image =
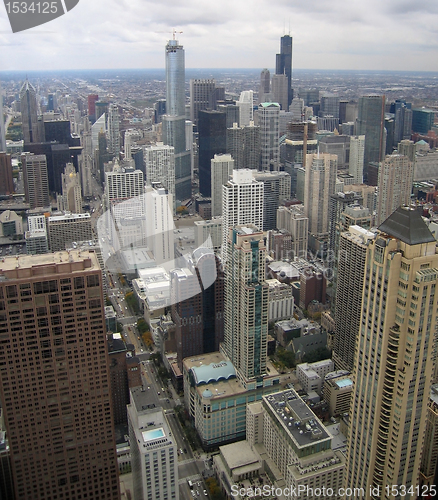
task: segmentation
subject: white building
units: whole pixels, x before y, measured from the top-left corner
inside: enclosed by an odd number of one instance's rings
[[[174,235],[173,231],[174,227],[173,214],[173,196],[160,184],[153,184],[153,186],[147,186],[145,197],[146,238],[147,245],[153,253],[156,264],[160,264],[174,260]]]
[[[237,225],[248,224],[254,224],[258,229],[263,229],[263,212],[264,186],[263,182],[256,181],[253,177],[253,171],[249,169],[243,169],[239,170],[233,170],[232,177],[222,189],[223,197],[223,214],[222,249],[223,253],[226,246],[226,242],[229,235],[229,229]]]
[[[214,252],[218,252],[221,247],[222,241],[222,217],[218,217],[213,219],[205,221],[194,221],[195,229],[195,247],[208,247],[209,237],[211,242],[211,247]]]
[[[365,145],[365,134],[360,136],[351,136],[350,141],[350,147],[349,170],[349,174],[353,176],[354,180],[354,184],[362,184],[363,180],[364,157]]]
[[[131,402],[127,407],[131,454],[134,500],[179,500],[177,443],[163,409],[152,404],[153,400],[148,393],[153,389],[138,387],[131,390]]]
[[[330,359],[323,360],[313,363],[302,363],[296,366],[296,375],[303,389],[308,393],[310,391],[314,391],[321,395],[322,393],[324,377],[334,370],[334,362]]]
[[[146,172],[146,183],[150,185],[157,182],[161,183],[173,197],[175,201],[175,150],[173,146],[165,145],[162,143],[158,143],[155,145],[146,147],[144,150],[144,157]]]
[[[111,201],[116,200],[119,202],[139,196],[144,193],[144,177],[142,171],[131,168],[121,168],[117,161],[116,161],[112,172],[105,172],[105,190],[104,192],[106,207],[110,207]]]
[[[237,101],[237,105],[239,108],[239,126],[241,127],[250,125],[250,122],[253,122],[254,117],[253,114],[253,101],[254,103],[253,94],[253,90],[247,91],[242,91],[239,98],[239,101]]]
[[[216,153],[211,161],[211,211],[212,217],[222,216],[222,188],[228,181],[234,169],[234,160],[231,155],[225,154],[217,155]]]
[[[292,293],[292,287],[286,283],[282,283],[276,279],[266,279],[269,288],[268,295],[268,317],[269,321],[274,321],[291,318],[294,310],[294,301]]]

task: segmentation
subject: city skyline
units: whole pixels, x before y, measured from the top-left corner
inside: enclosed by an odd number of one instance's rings
[[[280,51],[279,37],[289,33],[294,39],[293,69],[360,69],[430,71],[438,70],[438,44],[438,35],[434,29],[438,15],[438,5],[433,3],[419,7],[399,4],[393,0],[383,7],[374,0],[365,9],[357,2],[350,3],[344,2],[337,3],[319,2],[313,8],[307,4],[290,6],[282,2],[272,5],[263,0],[259,1],[256,9],[250,9],[244,4],[199,5],[197,1],[186,2],[183,7],[168,6],[166,2],[159,4],[135,1],[128,4],[96,0],[91,3],[82,0],[69,14],[42,26],[20,33],[12,33],[5,10],[0,8],[0,44],[4,56],[0,58],[0,67],[4,70],[36,70],[104,68],[163,68],[163,47],[165,40],[172,38],[172,28],[176,29],[176,36],[186,49],[186,67],[242,68],[275,67],[275,54]]]

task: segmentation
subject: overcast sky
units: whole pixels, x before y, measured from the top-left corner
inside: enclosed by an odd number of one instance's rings
[[[48,23],[24,32],[12,34],[3,1],[0,6],[0,70],[45,70],[99,68],[164,68],[164,47],[173,29],[184,32],[176,36],[185,49],[187,68],[275,68],[275,55],[279,50],[281,36],[290,32],[293,37],[293,67],[307,69],[360,69],[438,71],[438,0],[426,0],[417,3],[410,0],[255,0],[80,0],[78,5],[66,15]]]

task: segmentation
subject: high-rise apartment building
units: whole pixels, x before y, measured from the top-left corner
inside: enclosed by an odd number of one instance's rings
[[[211,162],[211,213],[213,217],[222,215],[222,188],[228,181],[234,169],[235,162],[231,155],[227,154],[215,155]]]
[[[227,267],[225,275],[224,340],[224,350],[241,378],[247,380],[266,375],[268,323],[268,285],[265,280],[265,267],[266,248],[263,232],[252,224],[234,226],[229,231],[226,246],[227,260]]]
[[[157,182],[162,184],[173,197],[175,201],[175,148],[158,142],[156,145],[146,147],[144,150],[144,159],[146,171],[146,183],[150,185]]]
[[[213,101],[213,97],[216,86],[215,79],[190,79],[190,119],[197,127],[199,112],[201,110],[214,109]]]
[[[235,162],[235,169],[248,168],[258,170],[260,167],[260,127],[251,122],[248,126],[239,127],[235,123],[232,128],[227,128],[226,135],[226,150],[233,158]]]
[[[134,500],[142,500],[146,498],[150,500],[179,500],[178,473],[178,461],[177,442],[163,409],[156,406],[149,395],[149,391],[134,387],[131,391],[131,402],[128,406],[128,422],[131,447],[131,460],[133,476],[133,486]]]
[[[190,151],[187,151],[186,142],[185,92],[185,59],[183,46],[178,44],[178,40],[173,39],[168,41],[165,50],[166,86],[166,115],[163,116],[162,124],[163,130],[163,140],[164,144],[175,147],[175,187],[176,199],[182,201],[189,199],[191,196],[191,164]]]
[[[144,198],[144,212],[146,216],[145,227],[145,232],[147,244],[154,256],[155,262],[159,265],[165,262],[173,261],[174,257],[174,236],[173,231],[174,227],[173,216],[173,208],[174,204],[172,195],[166,190],[162,184],[157,183],[153,183],[152,186],[147,186]]]
[[[413,180],[413,168],[412,163],[408,157],[395,153],[385,157],[384,161],[381,162],[379,168],[378,187],[377,210],[377,224],[380,224],[401,205],[409,205],[411,196]]]
[[[355,184],[362,184],[363,180],[364,159],[365,145],[365,135],[359,136],[351,136],[350,139],[349,171],[349,174],[353,176]]]
[[[186,267],[175,269],[171,271],[172,306],[171,310],[172,318],[175,324],[178,363],[181,368],[185,358],[219,350],[219,345],[223,340],[224,282],[219,260],[210,249],[198,248],[192,254]]]
[[[279,157],[280,153],[279,140],[279,125],[280,107],[278,103],[261,103],[258,109],[260,132],[261,164],[261,170],[279,170]]]
[[[79,242],[92,240],[93,236],[91,222],[91,217],[89,213],[83,213],[77,214],[65,213],[64,215],[50,216],[47,220],[49,247],[52,252],[64,250],[72,245],[73,242]]]
[[[364,487],[366,498],[391,498],[391,485],[406,485],[407,497],[416,498],[415,488],[418,484],[429,394],[436,354],[436,329],[437,315],[436,292],[438,281],[438,255],[435,250],[436,241],[416,209],[401,206],[381,224],[376,238],[370,241],[366,251],[362,298],[355,306],[361,309],[361,319],[356,342],[353,377],[354,385],[349,421],[346,487]],[[411,486],[415,489],[413,494],[408,492]]]
[[[253,91],[249,90],[250,91],[242,91],[240,95],[238,102],[237,100],[237,105],[239,109],[239,123],[238,121],[239,126],[249,126],[251,122],[253,122],[254,118],[253,111],[254,104]]]
[[[199,159],[199,191],[205,197],[211,197],[211,161],[217,153],[217,155],[226,153],[226,114],[218,111],[199,110],[198,121],[199,151],[198,157]]]
[[[0,152],[0,194],[4,195],[8,195],[14,193],[14,187],[12,173],[12,168],[11,155],[4,152]]]
[[[110,207],[110,202],[115,200],[120,201],[140,196],[144,193],[144,179],[143,172],[129,168],[125,169],[119,166],[117,161],[112,172],[105,172],[105,192],[104,192],[106,207]]]
[[[118,159],[120,151],[120,144],[119,121],[119,116],[118,105],[113,103],[109,105],[108,118],[108,124],[107,122],[108,130],[108,152]]]
[[[333,358],[337,370],[346,370],[352,373],[354,366],[354,359],[357,335],[360,329],[361,311],[359,304],[361,303],[365,271],[366,252],[369,241],[374,240],[375,234],[361,227],[353,225],[340,234],[338,264],[337,269],[335,318],[336,332],[334,341]]]
[[[364,182],[368,182],[368,162],[379,162],[383,160],[385,154],[386,142],[386,134],[384,125],[385,121],[385,95],[366,95],[359,98],[358,107],[358,116],[356,124],[356,135],[365,135],[364,166]]]
[[[316,235],[322,235],[329,233],[329,207],[330,195],[334,194],[335,190],[337,170],[337,156],[328,154],[307,154],[306,159],[305,182],[304,203],[305,215],[309,220],[309,233]]]
[[[223,210],[222,256],[226,259],[226,245],[229,235],[229,230],[237,225],[249,224],[253,224],[258,228],[263,229],[263,210],[264,186],[262,182],[256,181],[253,177],[253,171],[248,169],[233,170],[232,177],[222,189],[223,195],[222,212]]]
[[[16,500],[52,500],[63,498],[78,498],[119,500],[119,488],[111,398],[109,384],[109,367],[106,339],[101,270],[95,254],[87,251],[4,258],[0,270],[1,275],[0,294],[3,313],[0,319],[0,332],[2,345],[0,369],[0,394],[10,448],[13,479]]]
[[[253,175],[256,180],[263,183],[264,189],[263,214],[263,230],[266,231],[277,228],[277,209],[281,203],[290,198],[291,184],[291,179],[289,174],[285,172],[261,172],[253,171]]]
[[[21,88],[19,93],[22,121],[22,128],[24,139],[24,143],[38,143],[44,141],[44,135],[43,122],[39,119],[37,97],[35,89],[30,82],[26,79]]]
[[[306,258],[307,254],[308,240],[308,219],[304,214],[304,209],[303,205],[292,205],[289,207],[280,206],[277,210],[277,227],[279,230],[283,229],[291,234],[291,254],[290,258],[292,259],[296,257],[301,258]]]
[[[292,101],[293,97],[292,80],[292,52],[293,38],[289,35],[285,35],[281,38],[280,53],[276,55],[276,75],[286,75],[288,82],[288,106]]]
[[[21,158],[22,160],[25,196],[30,205],[31,209],[50,206],[49,187],[47,164],[47,160],[45,155],[23,154]]]

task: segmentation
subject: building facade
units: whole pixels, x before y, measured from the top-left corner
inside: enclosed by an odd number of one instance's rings
[[[94,253],[72,251],[52,254],[5,258],[1,268],[2,280],[0,290],[3,312],[0,322],[2,348],[0,371],[0,395],[8,433],[16,500],[53,500],[57,498],[79,498],[85,490],[89,499],[120,499],[111,398],[109,384],[109,363],[106,345],[104,307],[100,266]]]

